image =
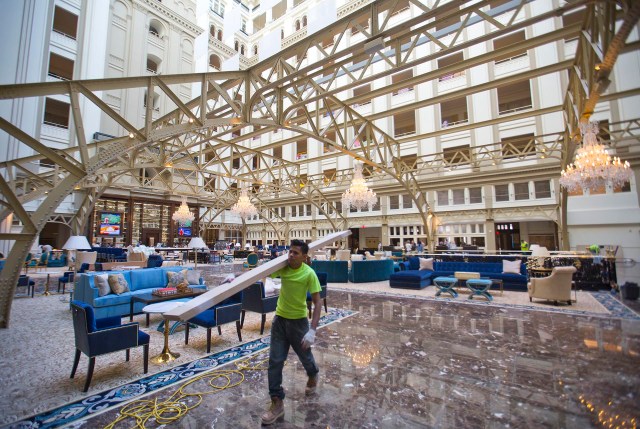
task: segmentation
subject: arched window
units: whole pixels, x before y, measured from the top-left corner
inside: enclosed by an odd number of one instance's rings
[[[154,74],[158,74],[159,72],[159,68],[161,60],[158,58],[154,56],[149,55],[147,58],[147,71]]]
[[[149,26],[148,30],[151,35],[158,37],[162,37],[164,33],[164,28],[161,22],[155,19],[151,19],[149,22]]]
[[[258,55],[258,47],[259,46],[255,45],[253,47],[253,55]]]
[[[214,68],[218,70],[220,70],[221,66],[221,62],[220,58],[216,55],[211,54],[209,60],[209,65]]]
[[[241,55],[245,55],[245,45],[241,45],[240,47],[240,51]]]
[[[222,41],[222,30],[219,29],[217,33],[217,38],[218,40]]]
[[[307,16],[305,16],[307,15],[303,16],[302,25],[304,27],[308,26],[307,25]]]
[[[295,29],[296,31],[300,30],[300,20],[296,20],[295,23]]]
[[[236,40],[234,43],[234,49],[237,53],[239,49],[239,42]]]
[[[215,37],[216,33],[215,26],[211,25],[213,26],[210,26],[210,35],[213,37]]]

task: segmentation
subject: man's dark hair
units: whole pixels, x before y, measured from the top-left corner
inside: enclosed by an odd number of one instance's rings
[[[294,246],[302,248],[301,249],[303,254],[308,254],[309,248],[308,244],[302,240],[294,239],[293,241],[292,239],[290,246]]]

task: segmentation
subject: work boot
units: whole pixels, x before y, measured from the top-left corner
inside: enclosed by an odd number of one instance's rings
[[[311,376],[308,379],[305,389],[305,393],[307,396],[315,393],[318,379],[318,374]]]
[[[262,425],[270,425],[277,421],[276,420],[284,415],[284,407],[283,400],[277,397],[271,397],[271,404],[269,410],[263,414],[262,419]]]

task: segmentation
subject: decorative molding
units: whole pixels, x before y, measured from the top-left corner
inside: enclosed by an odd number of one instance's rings
[[[178,14],[162,4],[162,3],[156,0],[134,0],[134,7],[139,5],[144,6],[149,10],[155,11],[157,13],[170,20],[169,25],[173,24],[177,24],[184,30],[191,34],[194,38],[206,30],[192,23],[186,18]]]

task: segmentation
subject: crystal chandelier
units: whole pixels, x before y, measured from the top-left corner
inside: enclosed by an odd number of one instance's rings
[[[362,209],[366,207],[372,208],[377,202],[376,194],[369,189],[363,176],[363,167],[362,163],[354,163],[354,174],[351,185],[342,195],[342,206],[353,207],[357,209]]]
[[[597,138],[598,128],[598,122],[580,123],[580,129],[583,136],[583,146],[577,150],[574,163],[569,165],[565,170],[561,172],[560,185],[572,192],[579,190],[595,190],[607,184],[616,187],[620,187],[630,180],[632,173],[628,162],[621,162],[620,158],[610,156],[603,145],[599,143]]]
[[[172,219],[178,223],[182,225],[188,224],[192,222],[195,218],[194,214],[190,211],[186,201],[186,197],[182,197],[182,201],[177,211],[172,214]]]
[[[251,202],[248,196],[246,187],[241,190],[241,195],[236,203],[231,209],[232,213],[236,214],[242,218],[246,219],[258,213],[255,206]]]

